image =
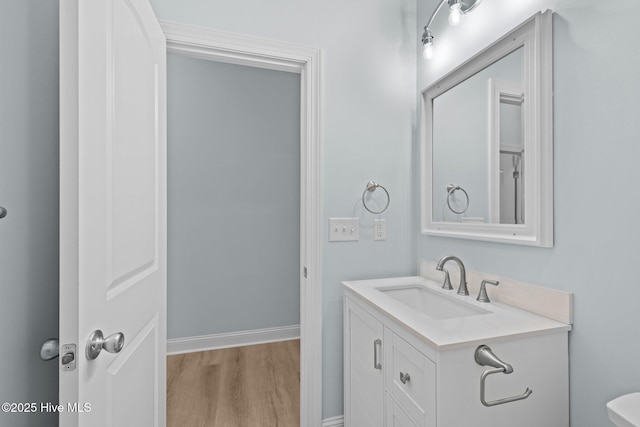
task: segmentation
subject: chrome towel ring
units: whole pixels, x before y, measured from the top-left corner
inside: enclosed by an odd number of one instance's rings
[[[365,189],[362,195],[362,201],[365,209],[371,213],[376,214],[380,214],[384,212],[388,208],[390,201],[390,197],[389,193],[386,188],[379,184],[374,181],[369,181],[367,184]],[[385,205],[380,211],[375,211],[369,208],[366,203],[365,198],[367,191],[374,192],[377,188],[381,188],[385,192],[387,200]]]
[[[466,191],[461,187],[454,184],[448,184],[447,187],[447,204],[450,210],[456,214],[460,214],[464,213],[468,209],[470,200],[468,195]],[[462,191],[465,195],[466,199],[466,206],[461,211],[457,211],[451,207],[450,200],[451,195],[457,190],[458,190]]]

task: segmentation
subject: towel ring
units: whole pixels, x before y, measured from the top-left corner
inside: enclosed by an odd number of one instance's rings
[[[456,214],[460,214],[464,213],[468,209],[470,200],[468,195],[466,191],[461,187],[453,184],[448,184],[447,187],[447,204],[450,210]],[[461,211],[457,211],[452,208],[450,202],[450,197],[456,190],[460,190],[465,194],[466,198],[466,206]]]
[[[390,197],[389,193],[386,188],[379,184],[373,181],[369,181],[367,184],[365,189],[362,195],[362,201],[365,209],[371,213],[376,214],[380,214],[384,212],[388,208],[390,201]],[[381,188],[385,192],[387,199],[386,205],[379,211],[375,211],[369,208],[366,203],[365,198],[367,191],[372,192],[378,188]]]

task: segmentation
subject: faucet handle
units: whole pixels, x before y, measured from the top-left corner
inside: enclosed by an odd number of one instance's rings
[[[450,277],[449,273],[447,269],[444,269],[445,277],[442,288],[446,290],[453,290],[452,283],[451,285]]]
[[[484,280],[481,282],[480,289],[478,295],[476,299],[477,301],[482,302],[489,303],[490,301],[486,289],[486,284],[490,284],[495,286],[499,286],[499,281]]]

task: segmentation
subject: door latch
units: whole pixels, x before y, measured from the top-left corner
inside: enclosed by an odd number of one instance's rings
[[[76,369],[76,344],[65,344],[60,347],[61,361],[61,367],[62,371],[72,371]]]

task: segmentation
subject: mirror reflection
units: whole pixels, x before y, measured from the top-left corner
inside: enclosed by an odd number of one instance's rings
[[[524,148],[526,95],[523,89],[524,55],[522,46],[433,99],[432,156],[432,213],[434,222],[486,223],[495,224],[525,224],[524,211],[525,154]]]
[[[524,149],[523,144],[522,105],[523,99],[521,90],[512,95],[505,92],[498,92],[499,114],[496,121],[500,134],[495,136],[499,147],[499,199],[495,201],[499,210],[499,218],[491,218],[493,223],[498,219],[500,224],[524,224]]]

